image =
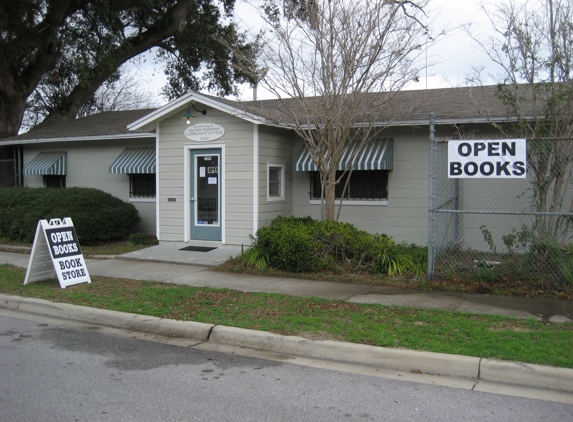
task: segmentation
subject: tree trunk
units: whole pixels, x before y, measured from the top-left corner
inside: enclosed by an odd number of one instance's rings
[[[17,135],[20,129],[26,102],[26,98],[20,95],[15,94],[10,96],[2,95],[0,97],[0,140],[10,136]]]
[[[324,184],[325,218],[327,220],[336,220],[335,211],[335,203],[336,199],[335,195],[336,179],[336,171],[330,171],[324,179]]]

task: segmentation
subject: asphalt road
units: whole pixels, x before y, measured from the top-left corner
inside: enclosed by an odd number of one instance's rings
[[[328,370],[187,347],[176,340],[145,339],[146,335],[68,322],[55,324],[39,317],[15,318],[7,311],[0,314],[0,421],[364,421],[573,421],[573,405],[392,380],[367,375]]]

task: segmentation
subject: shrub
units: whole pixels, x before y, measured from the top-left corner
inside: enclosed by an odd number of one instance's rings
[[[126,239],[131,231],[140,221],[137,209],[132,205],[100,190],[87,188],[48,189],[42,188],[5,188],[0,190],[0,237],[13,241],[28,243],[33,242],[38,221],[42,219],[48,220],[58,218],[70,217],[74,224],[80,244],[89,245],[104,241],[119,239]]]
[[[158,242],[155,236],[151,236],[145,233],[134,233],[130,235],[129,236],[129,244],[132,245],[154,245],[158,244]]]
[[[338,270],[342,267],[379,273],[398,274],[407,273],[424,274],[427,263],[427,248],[415,246],[397,245],[389,236],[373,234],[358,229],[351,224],[332,221],[318,221],[308,217],[276,217],[269,226],[259,229],[250,254],[255,254],[258,262],[262,260],[271,267],[291,272],[315,271],[325,269]]]
[[[257,233],[256,249],[260,251],[266,258],[268,263],[271,267],[287,271],[296,272],[318,269],[316,263],[313,258],[319,246],[313,239],[312,228],[315,224],[314,220],[310,219],[303,219],[292,217],[278,217],[272,221],[269,226],[259,229]]]

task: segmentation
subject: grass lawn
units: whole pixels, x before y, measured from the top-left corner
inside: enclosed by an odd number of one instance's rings
[[[181,320],[189,320],[300,336],[312,339],[328,339],[381,346],[509,360],[573,368],[573,324],[555,324],[501,317],[373,305],[357,304],[312,298],[303,298],[276,294],[246,293],[224,289],[196,288],[163,283],[92,276],[92,283],[76,285],[61,290],[56,280],[52,280],[22,285],[26,270],[8,265],[0,265],[0,293],[45,299],[54,301]]]

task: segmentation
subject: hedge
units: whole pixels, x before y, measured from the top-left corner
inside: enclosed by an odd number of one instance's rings
[[[422,274],[427,261],[427,249],[412,245],[399,245],[391,238],[382,234],[371,234],[348,223],[315,220],[310,217],[277,217],[269,225],[258,230],[255,242],[244,258],[252,264],[261,267],[267,265],[273,268],[291,272],[309,272],[348,266],[352,270],[364,270],[375,273],[401,274],[406,273]]]
[[[70,188],[62,189],[28,188],[0,188],[0,237],[9,241],[28,243],[33,242],[38,221],[44,219],[71,217],[75,227],[80,244],[88,245],[100,242],[127,238],[137,224],[141,221],[137,209],[131,204],[100,190],[89,188]]]

